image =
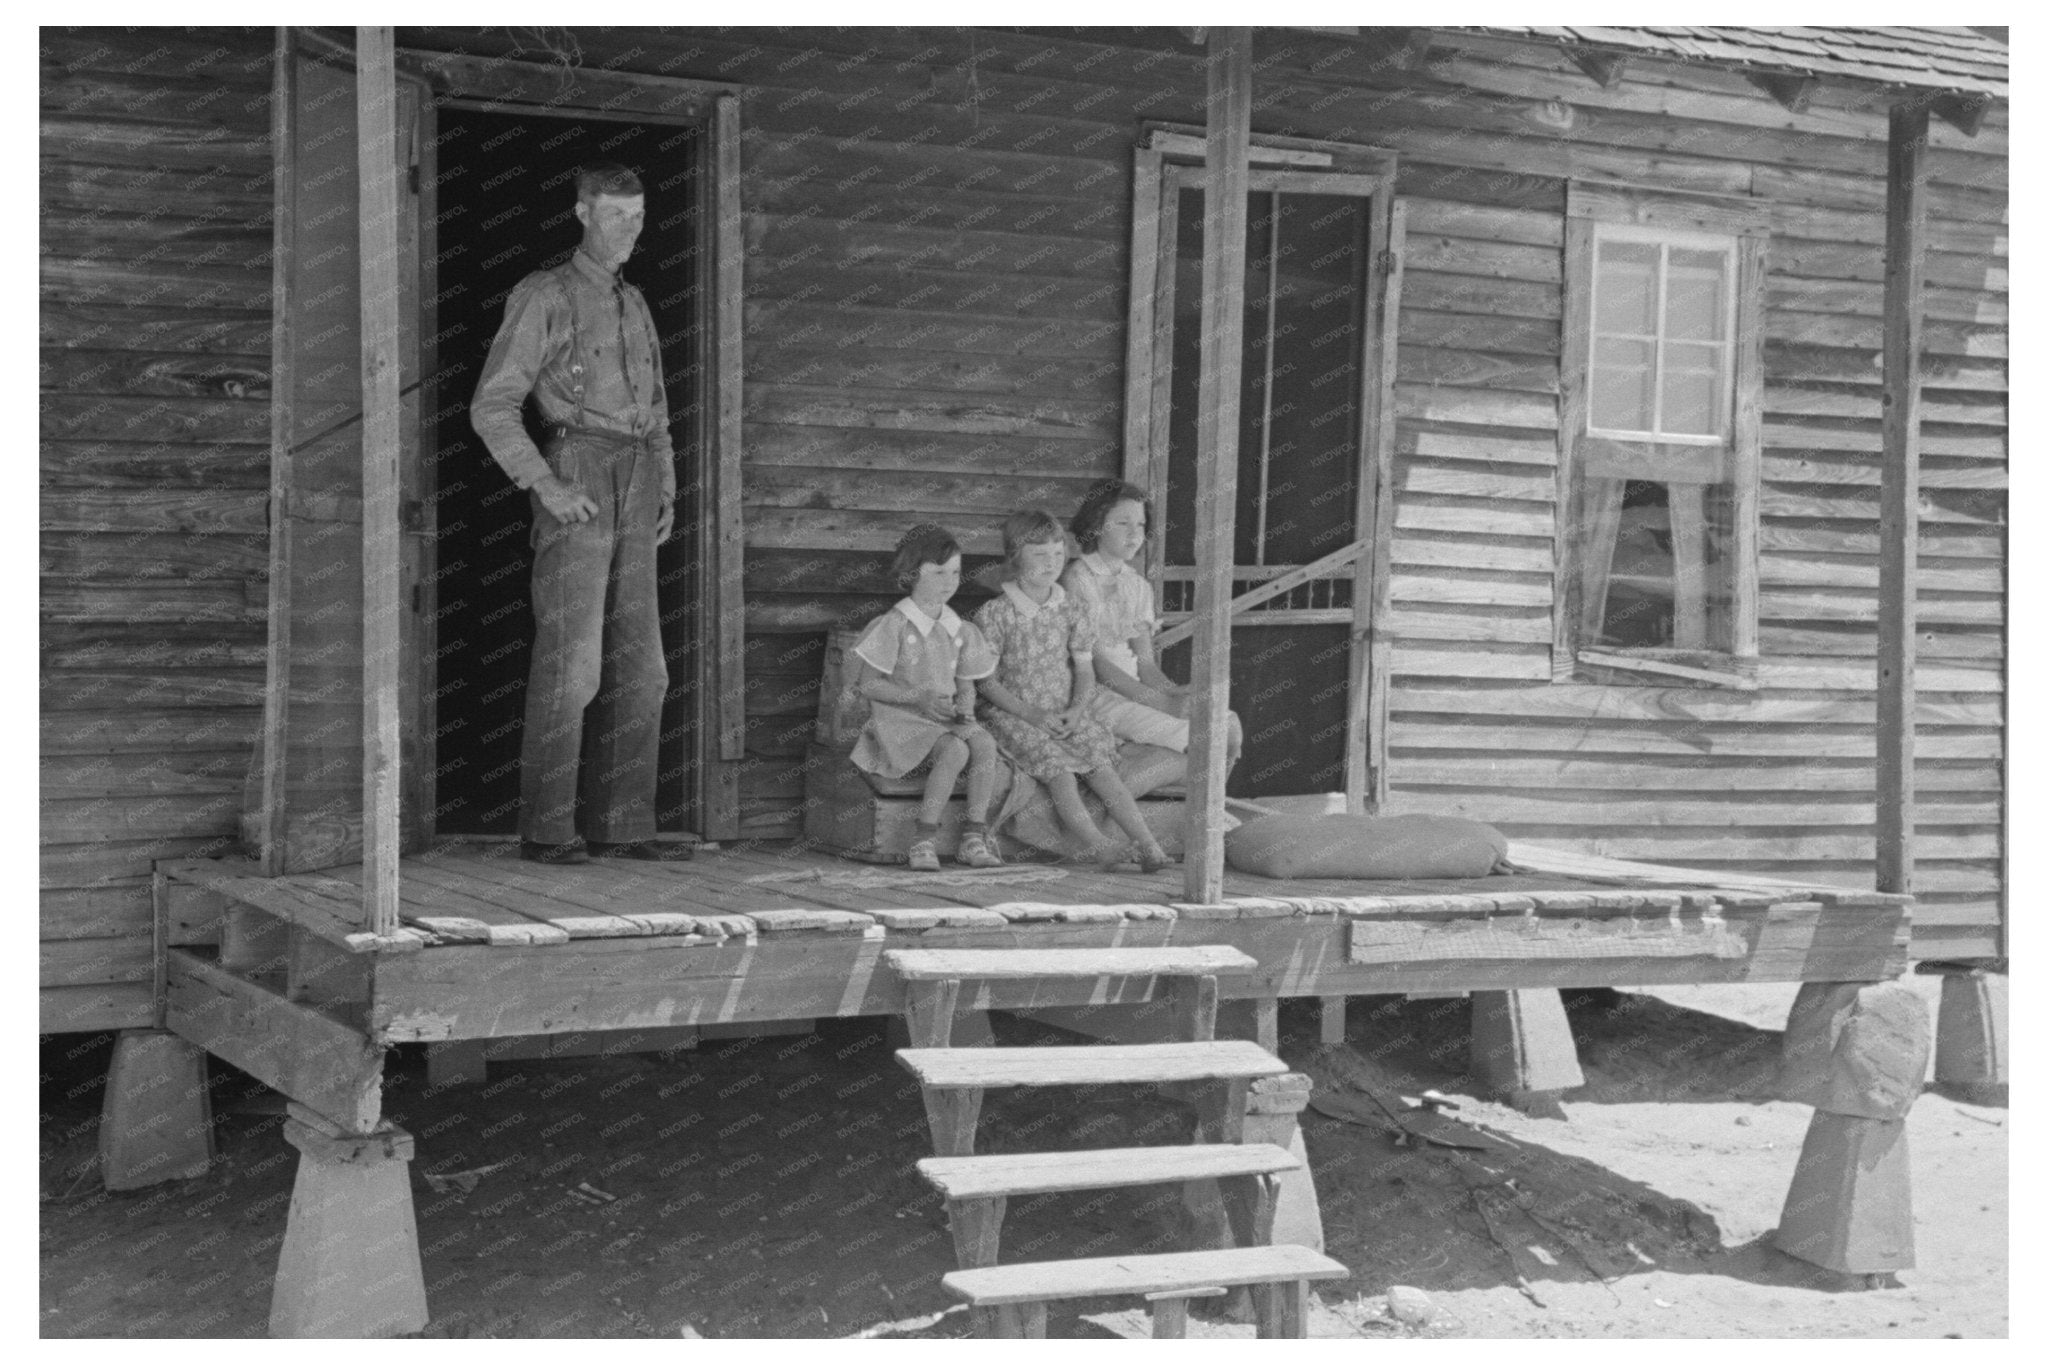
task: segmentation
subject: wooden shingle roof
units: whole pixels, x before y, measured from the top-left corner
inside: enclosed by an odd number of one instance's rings
[[[1706,62],[1761,71],[2008,98],[2008,49],[2004,43],[1966,27],[1830,27],[1632,26],[1628,27],[1487,25],[1473,31],[1669,60]]]

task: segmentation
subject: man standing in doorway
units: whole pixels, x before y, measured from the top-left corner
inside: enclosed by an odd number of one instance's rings
[[[661,714],[667,679],[660,632],[655,551],[673,532],[676,482],[658,334],[641,292],[618,276],[643,227],[645,204],[642,182],[629,167],[602,163],[577,171],[575,213],[583,240],[567,263],[530,274],[513,290],[471,403],[471,424],[499,465],[532,498],[532,604],[537,626],[525,702],[519,828],[522,858],[542,863],[583,863],[592,855],[663,861],[688,859],[689,846],[657,842],[654,816]],[[522,421],[522,405],[530,393],[546,430],[537,447]],[[585,713],[592,703],[593,753],[583,753]],[[580,790],[587,840],[578,837],[576,807]]]

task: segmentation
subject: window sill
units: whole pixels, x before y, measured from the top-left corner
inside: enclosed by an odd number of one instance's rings
[[[1608,649],[1582,646],[1568,661],[1557,680],[1610,685],[1671,687],[1682,686],[1741,691],[1759,690],[1757,658],[1693,650],[1647,649]]]

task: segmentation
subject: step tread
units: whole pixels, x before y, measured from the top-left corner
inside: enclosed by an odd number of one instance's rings
[[[969,1199],[1169,1183],[1193,1179],[1273,1173],[1297,1168],[1301,1163],[1288,1151],[1272,1144],[1209,1144],[926,1158],[917,1162],[917,1172],[949,1199]]]
[[[1285,1244],[1257,1247],[1135,1255],[1015,1264],[952,1271],[941,1280],[948,1292],[976,1307],[1122,1294],[1147,1294],[1180,1289],[1338,1278],[1349,1274],[1345,1266],[1305,1246]]]
[[[883,953],[884,964],[905,980],[1067,978],[1152,975],[1236,975],[1255,971],[1257,960],[1229,945],[1196,945],[1192,946],[1060,949],[892,949]]]
[[[942,1088],[1141,1083],[1251,1078],[1287,1073],[1288,1065],[1255,1043],[1238,1039],[1157,1044],[903,1049],[896,1058],[927,1087]]]

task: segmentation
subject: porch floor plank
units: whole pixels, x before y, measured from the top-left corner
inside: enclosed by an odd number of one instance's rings
[[[1514,871],[1478,879],[1385,881],[1273,880],[1226,871],[1224,898],[1216,906],[1184,906],[1177,874],[1110,873],[1058,864],[1018,863],[986,872],[948,867],[940,875],[848,860],[813,849],[744,847],[701,851],[691,863],[661,864],[598,860],[578,866],[521,863],[511,842],[452,840],[402,862],[400,914],[404,923],[455,942],[535,948],[600,938],[818,934],[1029,930],[1049,946],[1063,929],[1090,942],[1123,935],[1119,922],[1177,919],[1420,919],[1498,915],[1701,913],[1799,901],[1882,907],[1897,898],[1747,875],[1649,866],[1512,844]],[[278,893],[333,899],[337,916],[356,900],[363,870],[350,866],[263,881]],[[166,876],[227,891],[253,875],[250,864],[225,859],[204,864],[166,863]]]
[[[594,907],[588,894],[579,888],[552,888],[538,879],[524,878],[507,864],[481,858],[447,866],[425,859],[406,865],[401,876],[414,877],[445,890],[462,891],[532,919],[557,926],[571,938],[641,936],[649,930],[606,907]]]
[[[473,938],[480,930],[485,942],[492,946],[549,946],[569,941],[570,934],[556,925],[512,910],[468,889],[427,885],[417,876],[408,878],[401,872],[400,920],[428,931]],[[356,864],[329,869],[316,875],[343,881],[360,888],[363,866]],[[417,885],[416,895],[409,899],[404,890],[407,880]],[[418,871],[416,860],[405,860],[404,866]]]

